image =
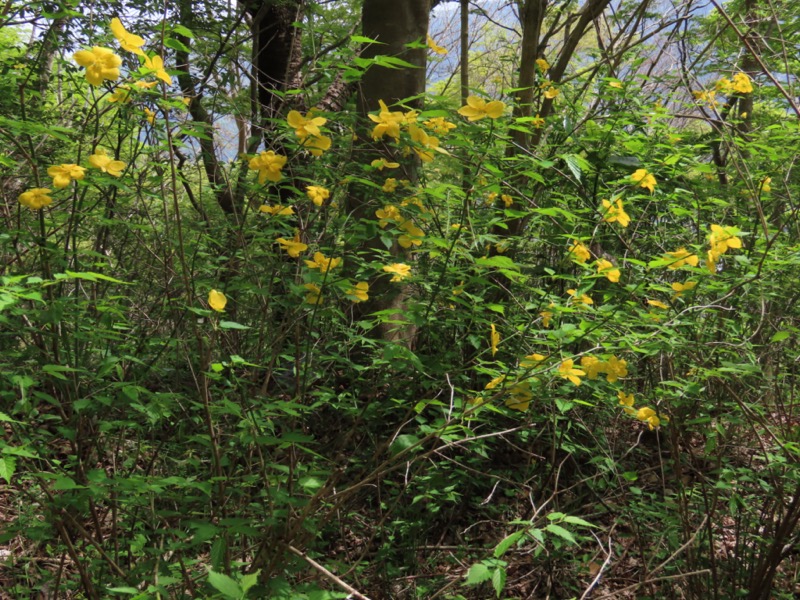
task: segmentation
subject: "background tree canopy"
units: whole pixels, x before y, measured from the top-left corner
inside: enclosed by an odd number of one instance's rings
[[[798,319],[798,182],[797,4],[783,1],[459,0],[279,0],[224,3],[183,0],[158,7],[142,2],[10,2],[0,8],[0,477],[0,585],[8,598],[488,598],[795,598],[800,591],[800,409],[797,405]]]

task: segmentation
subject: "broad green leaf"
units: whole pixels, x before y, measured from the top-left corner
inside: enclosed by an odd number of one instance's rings
[[[228,329],[245,330],[252,328],[249,326],[243,325],[239,323],[230,321],[219,321],[219,325],[221,329]]]
[[[506,572],[505,568],[499,567],[493,572],[492,578],[492,585],[496,593],[498,598],[499,598],[505,586],[506,580]]]
[[[209,570],[208,575],[208,580],[209,584],[225,596],[226,598],[239,599],[243,597],[243,591],[240,585],[232,578],[224,574]]]
[[[469,570],[466,576],[466,585],[478,585],[492,578],[492,573],[487,566],[481,563],[475,563]]]
[[[0,478],[5,479],[7,483],[11,484],[11,479],[15,471],[16,465],[16,459],[12,456],[7,456],[0,459]]]
[[[494,549],[494,558],[501,558],[508,550],[512,546],[520,540],[526,532],[524,530],[520,530],[505,537]]]
[[[549,523],[545,528],[547,531],[564,539],[572,544],[576,544],[577,542],[572,533],[560,526],[553,523]]]

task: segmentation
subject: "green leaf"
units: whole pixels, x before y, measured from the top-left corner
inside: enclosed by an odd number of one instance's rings
[[[212,586],[226,597],[228,598],[239,599],[243,597],[243,591],[240,585],[233,579],[225,574],[219,573],[209,569],[208,578],[208,583]]]
[[[244,595],[258,582],[258,578],[261,570],[259,569],[258,571],[242,576],[240,583]]]
[[[566,516],[563,520],[568,523],[586,527],[597,527],[597,526],[585,520],[578,517],[572,516]]]
[[[235,322],[229,321],[220,321],[219,326],[223,329],[229,329],[244,330],[251,329],[251,327]]]
[[[173,38],[168,37],[164,41],[164,45],[172,49],[185,52],[190,52],[190,50],[185,44],[178,40]]]
[[[492,584],[498,598],[499,598],[505,586],[506,580],[506,571],[503,567],[498,567],[494,572],[492,576]]]
[[[178,25],[173,26],[172,31],[178,35],[182,35],[188,38],[194,38],[195,36],[191,30],[186,27],[182,25],[178,24]]]
[[[21,422],[14,419],[13,419],[8,415],[6,413],[0,412],[0,422],[6,422],[19,423]]]
[[[487,267],[494,267],[502,269],[519,271],[519,266],[509,257],[497,255],[498,256],[484,257],[480,257],[475,261],[478,266]]]
[[[365,36],[357,35],[350,36],[351,42],[357,43],[361,43],[378,44],[385,45],[385,43],[379,41]]]
[[[7,456],[4,458],[0,458],[0,478],[5,479],[7,483],[11,484],[11,479],[15,471],[16,463],[16,459],[11,456]]]
[[[783,330],[777,332],[772,336],[770,341],[774,343],[779,342],[788,338],[792,335],[790,331]]]
[[[495,547],[494,552],[494,558],[501,558],[508,550],[512,546],[525,534],[525,530],[521,530],[511,534],[507,536]]]
[[[466,576],[466,585],[478,585],[492,578],[492,573],[487,566],[481,563],[477,563],[470,568]]]
[[[544,528],[551,533],[560,537],[572,544],[577,544],[577,541],[572,534],[572,533],[557,524],[551,523]]]

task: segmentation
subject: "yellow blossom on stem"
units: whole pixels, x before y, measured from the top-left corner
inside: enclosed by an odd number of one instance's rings
[[[499,375],[501,376],[496,377],[489,382],[485,387],[484,389],[489,390],[494,389],[504,381],[506,376],[504,375]]]
[[[327,119],[320,117],[315,117],[311,111],[304,116],[299,112],[295,110],[291,110],[287,116],[287,122],[289,126],[295,129],[295,133],[299,138],[304,139],[310,136],[321,136],[321,132],[319,128],[327,122]]]
[[[577,289],[568,289],[567,294],[572,297],[572,301],[577,304],[580,303],[587,305],[593,305],[593,299],[587,294],[582,294],[581,296],[577,296]]]
[[[430,35],[427,35],[427,45],[430,50],[437,54],[442,55],[447,54],[447,49],[438,45]]]
[[[424,148],[413,147],[414,150],[423,162],[432,162],[434,157],[432,150],[439,148],[439,142],[437,138],[430,136],[421,128],[413,124],[409,126],[408,130],[412,140]]]
[[[458,109],[458,113],[465,117],[470,121],[477,121],[487,117],[494,119],[501,117],[505,108],[505,104],[500,101],[492,101],[488,102],[475,96],[468,96],[466,105]]]
[[[569,249],[569,253],[573,256],[573,259],[581,263],[585,263],[591,256],[589,249],[582,243],[574,239],[572,244]]]
[[[410,276],[411,268],[409,265],[402,263],[394,263],[382,267],[383,271],[393,275],[393,277],[389,280],[392,282],[399,282]]]
[[[72,180],[82,180],[85,175],[85,168],[74,164],[63,164],[49,167],[47,172],[49,176],[53,178],[53,188],[62,189],[68,186]]]
[[[599,259],[596,264],[598,274],[604,275],[610,282],[615,283],[619,281],[621,274],[620,269],[615,267],[609,260],[603,259]]]
[[[501,338],[500,334],[496,330],[495,324],[491,324],[490,329],[491,329],[490,334],[490,344],[492,356],[496,355]]]
[[[398,184],[396,178],[387,178],[382,186],[382,190],[388,193],[393,193],[397,188]]]
[[[580,363],[583,370],[584,370],[587,377],[592,380],[597,378],[599,374],[605,372],[606,368],[606,363],[593,356],[583,356]]]
[[[571,359],[567,359],[561,363],[558,369],[558,375],[563,378],[567,379],[576,386],[581,386],[581,381],[580,377],[585,375],[584,371],[580,369],[574,368],[574,361]]]
[[[281,169],[286,165],[287,157],[282,155],[276,154],[273,150],[268,151],[263,151],[257,156],[253,158],[249,161],[249,169],[258,171],[258,180],[259,184],[263,184],[268,180],[272,182],[278,182],[282,177]]]
[[[330,196],[330,191],[324,187],[311,185],[307,187],[306,191],[307,197],[317,206],[322,206],[325,200],[327,200]]]
[[[615,356],[613,356],[606,362],[606,366],[605,370],[607,379],[609,383],[614,383],[620,378],[626,377],[628,373],[627,366],[627,362],[623,359],[619,359]]]
[[[379,100],[380,110],[378,116],[371,114],[367,116],[376,123],[371,135],[374,140],[380,140],[386,135],[399,141],[400,133],[400,125],[406,118],[402,112],[398,111],[390,111],[383,100]]]
[[[446,135],[451,130],[457,128],[456,124],[452,123],[441,117],[434,117],[423,122],[424,125],[438,135]]]
[[[375,214],[379,221],[379,227],[384,228],[391,222],[396,222],[402,218],[399,209],[395,206],[390,204],[381,209],[376,210]]]
[[[636,418],[641,421],[648,423],[650,431],[652,430],[660,425],[660,420],[655,410],[649,407],[639,408],[636,414]]]
[[[603,221],[610,223],[618,222],[623,227],[627,227],[630,222],[630,216],[625,212],[622,201],[618,197],[613,204],[606,199],[602,199],[603,211]]]
[[[210,308],[218,312],[222,312],[224,310],[227,303],[227,299],[224,293],[218,291],[214,289],[211,289],[208,295],[208,304]]]
[[[374,160],[370,163],[372,167],[377,169],[381,172],[384,168],[388,168],[392,169],[400,167],[400,163],[388,161],[384,158],[380,158]]]
[[[504,401],[506,406],[512,410],[523,411],[527,410],[533,398],[533,394],[530,385],[530,381],[524,381],[511,386],[507,389],[508,396]]]
[[[542,319],[542,326],[546,328],[550,326],[552,318],[555,314],[551,311],[541,311],[539,314]]]
[[[108,102],[113,103],[126,103],[130,102],[131,88],[126,85],[119,85],[114,91],[107,99]]]
[[[741,94],[748,94],[753,92],[753,88],[752,81],[748,75],[742,72],[739,72],[734,75],[731,85],[734,92]]]
[[[120,76],[120,67],[122,63],[121,58],[108,48],[95,46],[90,50],[80,50],[73,55],[74,60],[81,66],[86,68],[86,79],[91,85],[98,86],[105,80],[116,81]]]
[[[647,304],[656,308],[667,310],[670,307],[666,304],[660,301],[652,299],[647,299]]]
[[[713,253],[718,256],[725,253],[729,249],[738,249],[742,247],[742,241],[737,235],[737,231],[730,227],[724,228],[718,225],[711,224],[711,234],[709,238],[709,242]]]
[[[308,304],[315,305],[319,304],[322,299],[321,292],[321,288],[317,285],[313,283],[307,283],[302,286],[308,291],[304,298],[304,302]]]
[[[548,99],[552,99],[556,98],[559,94],[560,90],[550,82],[546,82],[543,86],[543,93],[544,97]]]
[[[684,283],[676,282],[672,283],[671,287],[675,292],[674,297],[677,298],[681,296],[683,292],[692,290],[698,283],[694,281],[688,281]]]
[[[144,111],[146,116],[146,119],[152,126],[155,122],[156,115],[154,111],[146,107],[144,107]]]
[[[332,142],[331,138],[324,136],[310,136],[303,139],[302,144],[303,148],[309,151],[309,153],[316,157],[322,156],[323,152],[331,148]]]
[[[668,269],[673,270],[677,269],[686,264],[697,267],[699,260],[698,256],[689,252],[685,247],[682,247],[677,250],[665,253],[664,260],[672,260],[673,262],[668,265]]]
[[[141,49],[145,42],[143,38],[137,35],[129,33],[122,24],[119,18],[115,17],[110,21],[110,28],[112,33],[119,43],[120,47],[124,50],[134,53],[138,55],[144,56],[144,53]]]
[[[545,119],[540,117],[538,113],[535,117],[530,117],[529,120],[531,127],[536,128],[541,128],[545,123]]]
[[[274,216],[287,216],[295,214],[292,206],[274,205],[273,206],[267,205],[263,205],[259,207],[259,211]]]
[[[398,239],[398,243],[404,248],[410,248],[412,245],[419,246],[422,242],[421,238],[425,235],[424,231],[418,227],[410,220],[405,220],[398,227],[405,232]]]
[[[306,260],[305,262],[308,267],[312,269],[319,269],[322,274],[326,273],[330,270],[337,267],[341,262],[342,258],[327,258],[320,252],[315,252],[312,260]]]
[[[299,234],[296,234],[292,240],[288,240],[282,237],[277,239],[276,242],[280,244],[281,248],[287,252],[290,257],[297,258],[301,255],[299,254],[309,248],[305,243],[300,242]]]
[[[770,182],[771,184],[772,178],[770,177],[766,177],[762,182],[760,188],[762,192],[767,193],[771,192],[771,187]]]
[[[88,158],[90,166],[115,177],[120,177],[123,171],[126,167],[125,163],[121,161],[112,159],[106,155],[103,149],[97,148],[94,153]]]
[[[540,71],[545,72],[549,70],[550,66],[548,62],[543,58],[539,58],[535,60],[536,67],[537,66],[538,67]]]
[[[34,188],[20,194],[18,198],[19,203],[33,210],[39,210],[51,204],[53,200],[48,194],[52,191],[47,188]]]
[[[357,282],[353,288],[349,288],[345,293],[355,302],[362,302],[368,300],[368,296],[369,286],[368,282]]]
[[[640,187],[648,189],[652,194],[657,184],[655,177],[645,169],[637,169],[631,176],[631,180],[635,183],[639,183]]]
[[[619,403],[627,414],[633,414],[636,412],[634,408],[634,394],[625,394],[624,391],[619,391],[618,394]]]
[[[155,55],[151,57],[144,55],[145,63],[145,68],[155,71],[155,76],[168,85],[172,84],[171,76],[168,74],[164,67],[164,63],[163,58],[159,55]]]
[[[547,358],[546,356],[537,353],[533,353],[524,357],[520,362],[520,368],[533,368],[537,366]]]

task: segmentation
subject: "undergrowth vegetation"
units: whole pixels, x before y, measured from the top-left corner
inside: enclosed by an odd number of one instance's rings
[[[742,72],[735,59],[704,63],[690,93],[638,68],[644,49],[628,52],[625,73],[606,64],[554,83],[545,58],[535,62],[535,100],[556,106],[546,117],[519,114],[512,89],[495,98],[474,87],[464,103],[447,94],[380,102],[364,119],[349,100],[339,111],[312,107],[337,69],[352,86],[368,68],[411,68],[394,56],[358,57],[359,35],[309,69],[311,102],[291,103],[299,89],[285,93],[285,110],[256,126],[209,169],[208,140],[245,119],[248,88],[212,101],[190,93],[180,55],[198,52],[194,75],[223,88],[245,79],[241,32],[215,56],[198,30],[166,20],[136,25],[120,9],[63,43],[49,89],[35,85],[47,41],[15,54],[10,38],[2,76],[1,140],[0,317],[0,512],[0,580],[7,597],[130,598],[792,598],[797,591],[800,478],[796,377],[798,326],[797,118],[769,75]],[[83,15],[63,7],[39,19],[81,21]],[[307,34],[318,32],[326,12],[319,6]],[[517,148],[520,134],[537,143]]]

